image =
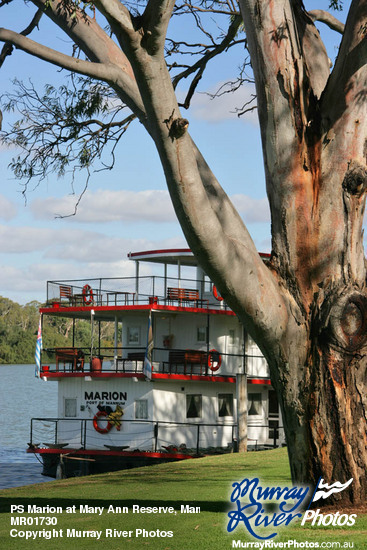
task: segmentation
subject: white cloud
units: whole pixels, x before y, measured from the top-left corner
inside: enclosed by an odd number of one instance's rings
[[[37,228],[28,226],[11,227],[2,225],[0,228],[0,253],[21,254],[45,250],[50,247],[63,246],[67,243],[73,243],[80,246],[84,239],[92,239],[101,236],[97,233],[93,233],[85,231],[69,230],[71,229],[61,231],[54,229]]]
[[[17,209],[15,205],[4,196],[5,195],[0,194],[0,218],[6,221],[9,221],[17,216]]]
[[[111,237],[102,233],[84,230],[70,229],[51,229],[35,228],[26,226],[20,227],[11,227],[0,225],[0,253],[16,255],[37,252],[41,252],[43,258],[54,259],[58,261],[65,261],[84,263],[99,263],[104,265],[126,258],[127,252],[163,248],[183,247],[187,246],[183,238],[179,236],[160,240],[159,242],[147,239],[142,239]]]
[[[253,85],[249,84],[245,84],[233,92],[226,93],[214,98],[210,96],[216,94],[219,90],[224,91],[224,88],[220,88],[226,83],[220,82],[208,91],[210,95],[206,93],[197,93],[193,98],[191,105],[193,114],[196,118],[210,122],[216,122],[231,119],[235,119],[238,117],[236,109],[242,109],[244,105],[250,101],[255,93],[255,89]],[[249,122],[255,125],[259,124],[258,123],[257,109],[245,114],[241,115],[240,119],[245,122]],[[251,107],[256,105],[256,100],[249,106]]]
[[[169,248],[183,248],[188,246],[180,235],[157,241],[141,239],[110,237],[101,233],[83,230],[71,229],[62,230],[25,227],[9,227],[0,225],[0,253],[7,254],[7,262],[0,267],[0,287],[3,294],[21,303],[27,303],[33,298],[43,302],[46,298],[46,281],[50,280],[106,278],[111,277],[133,277],[135,273],[135,263],[127,259],[127,252]],[[141,275],[151,274],[151,267],[147,264],[142,263],[140,271]],[[14,260],[8,262],[9,254],[13,254]]]
[[[42,302],[46,300],[47,286],[47,281],[58,281],[71,279],[87,281],[96,278],[108,279],[106,278],[132,277],[131,285],[134,286],[133,278],[135,274],[135,262],[128,260],[126,255],[130,251],[135,251],[170,248],[184,248],[188,246],[182,238],[178,237],[157,242],[138,240],[132,240],[115,239],[111,246],[107,246],[107,251],[104,256],[96,254],[90,255],[86,254],[78,255],[78,242],[72,250],[70,242],[65,250],[59,249],[60,243],[55,244],[56,248],[52,248],[54,256],[58,261],[53,262],[41,261],[35,264],[32,256],[30,264],[26,262],[23,254],[21,268],[14,265],[0,265],[0,284],[1,292],[22,304],[36,299]],[[150,275],[155,271],[150,264],[142,262],[140,268],[140,276]],[[102,286],[114,288],[112,283],[102,282]],[[159,265],[159,274],[163,275],[163,268]],[[104,237],[106,246],[109,242],[109,238]],[[49,250],[45,256],[52,256]],[[71,256],[64,255],[67,251]],[[101,244],[103,240],[101,235]]]
[[[270,222],[270,211],[268,201],[266,198],[256,199],[250,197],[246,195],[240,194],[236,194],[231,197],[232,202],[247,223],[266,223]]]
[[[78,207],[77,215],[71,219],[76,222],[101,223],[120,221],[141,223],[142,221],[155,222],[175,222],[176,218],[168,192],[164,190],[148,190],[139,192],[124,190],[117,191],[105,190],[99,190],[95,192],[87,191],[83,197]],[[77,197],[68,195],[61,198],[50,197],[50,198],[34,200],[31,205],[31,209],[36,219],[53,219],[56,215],[67,216],[74,212]]]

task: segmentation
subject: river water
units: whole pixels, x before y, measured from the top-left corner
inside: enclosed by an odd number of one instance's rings
[[[57,417],[57,382],[45,382],[35,377],[35,365],[0,365],[0,489],[48,481],[52,479],[41,475],[42,466],[35,455],[26,453],[27,445],[30,434],[30,418],[35,417]]]

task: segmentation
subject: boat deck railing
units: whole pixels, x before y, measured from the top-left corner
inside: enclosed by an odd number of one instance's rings
[[[99,427],[104,433],[96,431],[96,420],[92,418],[77,419],[69,418],[31,418],[29,449],[37,452],[41,449],[62,449],[63,454],[69,450],[92,450],[140,452],[175,452],[194,455],[226,450],[231,453],[237,449],[237,425],[233,423],[176,422],[138,419],[127,420],[122,418],[118,429],[114,426],[108,428],[108,420],[105,418],[105,425],[100,422]],[[284,431],[278,420],[273,420],[266,424],[248,425],[248,443],[255,449],[265,445],[269,447],[275,447],[285,444]]]
[[[246,371],[247,376],[265,380],[269,378],[269,371],[268,366],[263,356],[225,353],[212,349],[206,351],[194,349],[172,349],[153,347],[151,354],[152,374],[163,374],[172,375],[176,374],[194,376],[234,376]],[[100,348],[93,350],[81,347],[64,347],[43,349],[41,375],[46,376],[51,373],[75,374],[88,376],[98,373],[103,373],[112,375],[124,373],[132,375],[143,374],[146,351],[145,347],[113,348]]]
[[[94,278],[78,280],[47,281],[47,306],[54,307],[107,307],[149,305],[155,304],[182,307],[225,309],[229,309],[216,290],[214,286],[210,281],[154,276],[141,276],[143,277],[109,278]]]

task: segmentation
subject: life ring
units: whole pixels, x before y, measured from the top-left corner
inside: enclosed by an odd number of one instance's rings
[[[208,366],[213,372],[217,371],[220,367],[222,362],[222,358],[220,354],[217,350],[213,349],[209,351],[208,356]]]
[[[98,411],[94,417],[93,420],[93,426],[94,428],[98,433],[105,434],[109,432],[113,426],[113,424],[108,420],[107,426],[104,428],[100,427],[98,423],[99,418],[103,417],[108,419],[109,414],[105,411]]]
[[[223,298],[219,293],[215,285],[213,285],[213,290],[212,288],[213,294],[213,296],[217,299],[215,300],[222,301],[223,301]]]
[[[93,291],[90,285],[86,284],[87,285],[84,285],[82,292],[85,305],[91,305],[93,302]]]

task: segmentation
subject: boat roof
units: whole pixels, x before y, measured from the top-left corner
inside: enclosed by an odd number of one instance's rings
[[[130,252],[128,255],[128,259],[136,261],[146,261],[158,263],[176,265],[179,263],[183,266],[197,266],[198,263],[192,251],[188,248],[178,248],[176,249],[167,249],[153,250],[138,252]]]
[[[198,262],[190,248],[178,248],[176,249],[162,249],[128,253],[128,259],[136,261],[146,261],[164,264],[187,266],[199,266]],[[271,258],[269,253],[259,253],[260,257],[264,260]]]

